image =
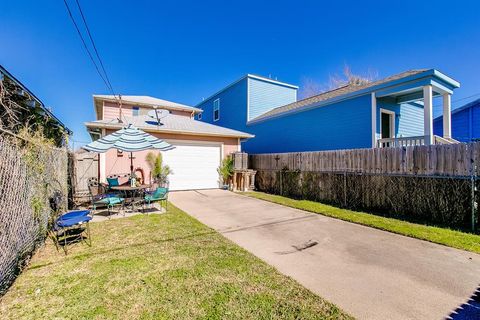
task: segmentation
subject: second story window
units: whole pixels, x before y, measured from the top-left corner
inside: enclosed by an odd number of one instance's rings
[[[141,109],[137,106],[134,106],[132,109],[132,115],[134,116],[138,116],[139,114],[139,110]]]
[[[219,120],[220,116],[220,99],[217,99],[213,101],[213,120],[215,121]]]
[[[198,121],[199,120],[202,120],[202,113],[199,113],[197,116]]]

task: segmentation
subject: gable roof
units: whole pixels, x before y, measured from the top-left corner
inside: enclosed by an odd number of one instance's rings
[[[375,81],[362,85],[346,85],[302,100],[282,106],[278,107],[258,116],[249,122],[253,122],[265,119],[291,111],[314,105],[314,104],[360,91],[390,82],[428,71],[428,69],[419,69],[417,70],[410,70]]]
[[[157,125],[154,119],[146,115],[127,117],[125,123],[119,123],[118,119],[104,120],[100,120],[84,123],[89,128],[97,128],[120,129],[126,126],[126,122],[133,125],[138,128],[148,132],[157,132],[192,135],[218,136],[223,137],[250,138],[255,136],[244,132],[221,127],[201,121],[195,120],[185,116],[171,114],[161,119],[161,126]]]
[[[121,95],[122,102],[154,107],[164,107],[177,110],[192,111],[197,113],[203,111],[197,108],[175,102],[170,101],[157,98],[149,96],[129,95]],[[106,95],[93,95],[94,100],[104,100],[113,102],[117,102],[120,96]]]

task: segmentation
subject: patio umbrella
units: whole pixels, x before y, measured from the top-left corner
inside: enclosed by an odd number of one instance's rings
[[[131,166],[130,164],[131,175],[133,172],[133,152],[155,149],[163,151],[174,149],[175,147],[170,144],[147,133],[135,127],[131,123],[128,126],[117,131],[111,134],[101,138],[86,145],[82,148],[88,151],[100,153],[103,153],[113,148],[119,150],[126,152],[130,152]]]

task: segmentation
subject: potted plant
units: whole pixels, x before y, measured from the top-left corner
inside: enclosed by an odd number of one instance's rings
[[[168,176],[173,173],[168,165],[163,165],[163,160],[161,152],[156,154],[153,152],[149,152],[146,157],[146,161],[150,169],[154,184],[161,187],[168,187]]]
[[[227,157],[223,159],[221,164],[219,168],[218,167],[218,172],[220,175],[222,179],[223,187],[226,191],[227,190],[231,184],[231,180],[233,176],[234,168],[234,164],[233,159],[231,156],[227,156]]]

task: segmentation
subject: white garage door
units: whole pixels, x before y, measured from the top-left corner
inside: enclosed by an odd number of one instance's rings
[[[164,161],[174,172],[169,176],[170,186],[170,190],[181,190],[204,189],[219,188],[219,175],[216,169],[220,166],[221,152],[221,148],[219,144],[214,144],[180,143],[173,141],[168,141],[175,146],[175,149],[168,151],[162,153]]]

